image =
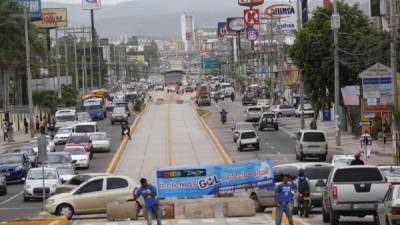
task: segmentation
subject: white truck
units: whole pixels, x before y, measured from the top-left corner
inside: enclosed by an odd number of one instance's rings
[[[335,167],[331,172],[323,190],[323,201],[322,214],[324,222],[328,222],[332,225],[337,225],[341,216],[363,217],[368,215],[372,215],[376,224],[378,223],[377,210],[378,205],[384,198],[389,186],[386,180],[377,166],[367,165],[369,166],[345,166]]]
[[[55,129],[57,130],[62,127],[71,127],[76,124],[77,118],[77,112],[75,108],[71,107],[72,108],[64,108],[58,109],[55,114],[55,122],[56,120]]]

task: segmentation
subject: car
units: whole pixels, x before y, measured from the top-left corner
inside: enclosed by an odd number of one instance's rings
[[[75,172],[75,168],[70,166],[60,166],[56,167],[58,174],[60,178],[62,184],[63,183],[68,182],[70,179],[76,175]]]
[[[1,155],[0,156],[0,173],[6,176],[7,183],[8,182],[23,182],[30,168],[31,168],[29,158],[27,154],[23,153],[9,153]]]
[[[75,125],[74,125],[73,129],[73,133],[86,134],[88,134],[93,133],[98,131],[97,123],[95,122],[81,122],[83,123],[79,123]]]
[[[300,161],[307,157],[319,157],[321,161],[326,161],[326,157],[328,153],[328,145],[326,137],[325,131],[321,130],[301,130],[296,133],[295,141],[296,139],[295,149],[296,159]]]
[[[155,87],[155,91],[164,91],[164,87],[165,86],[159,85]]]
[[[304,117],[308,116],[309,117],[314,117],[314,111],[310,103],[305,103],[304,106]],[[301,107],[300,104],[296,110],[295,115],[296,113],[296,117],[300,117],[301,115]]]
[[[61,181],[56,168],[44,168],[44,174],[41,168],[34,168],[30,170],[27,175],[24,187],[24,202],[30,201],[32,199],[43,199],[43,191],[45,195],[45,198],[49,197],[54,194],[56,189],[57,185],[61,183]],[[44,191],[43,188],[43,178],[44,180]]]
[[[259,121],[263,113],[263,107],[259,106],[251,106],[244,110],[245,117],[245,121],[248,122],[255,122]]]
[[[112,113],[111,118],[111,125],[113,125],[117,122],[119,123],[123,123],[128,124],[128,115],[125,109],[126,108],[120,107],[115,107]]]
[[[69,147],[65,147],[64,152],[66,152],[70,154],[72,161],[73,165],[74,163],[75,168],[82,168],[89,169],[90,165],[90,153],[86,151],[84,147],[82,146],[67,146]]]
[[[382,203],[379,204],[377,210],[377,216],[379,221],[380,222],[376,224],[383,225],[394,225],[399,224],[400,220],[400,185],[396,185],[390,186],[388,190]]]
[[[123,203],[133,199],[133,191],[140,186],[130,178],[126,176],[110,175],[111,176],[99,177],[94,177],[83,183],[76,188],[69,192],[51,196],[45,203],[43,209],[49,213],[59,216],[64,216],[69,219],[74,215],[105,213],[107,204],[112,202]]]
[[[176,87],[172,85],[170,85],[167,87],[167,91],[169,92],[173,92],[172,93],[176,91]]]
[[[0,195],[3,196],[7,194],[7,180],[5,175],[1,173],[0,174]]]
[[[261,131],[262,131],[267,128],[271,128],[277,131],[278,129],[279,131],[279,125],[277,121],[276,115],[272,112],[264,112],[260,118],[258,122],[258,130]]]
[[[29,147],[21,147],[12,149],[6,151],[6,153],[23,153],[27,154],[28,157],[31,165],[31,167],[37,167],[38,163],[38,156],[35,152],[33,148]]]
[[[353,155],[333,155],[330,160],[330,162],[333,166],[350,165],[351,162],[355,159]]]
[[[38,139],[36,138],[34,138],[27,144],[23,147],[32,148],[35,152],[37,155],[38,153]],[[48,152],[55,152],[56,149],[55,148],[54,141],[48,136],[46,137],[47,143],[46,147],[47,151]]]
[[[214,94],[214,99],[223,100],[225,99],[225,97],[223,93],[219,91]]]
[[[57,186],[56,190],[56,194],[58,194],[68,192],[74,189],[83,183],[90,179],[94,177],[103,176],[107,176],[110,174],[104,173],[80,173],[82,174],[77,174],[68,180]]]
[[[239,134],[240,131],[247,130],[254,130],[254,128],[252,124],[253,123],[245,122],[237,122],[233,128],[232,127],[233,134],[233,138],[234,142],[236,142],[238,138]]]
[[[392,184],[400,184],[400,166],[388,165],[384,166],[379,166],[379,168],[385,177],[387,181],[388,182]]]
[[[90,153],[90,157],[92,160],[94,150],[93,148],[92,141],[90,138],[90,136],[85,134],[72,134],[68,139],[66,144],[65,147],[80,146],[84,147],[86,151]]]
[[[113,102],[109,101],[107,101],[105,105],[106,111],[112,111],[113,110],[115,106]]]
[[[47,155],[47,159],[45,163],[46,168],[47,167],[51,167],[55,168],[61,166],[65,166],[74,167],[74,165],[72,161],[72,158],[70,154],[66,152],[54,152],[52,153],[48,153]]]
[[[270,105],[270,99],[258,99],[257,101],[257,105],[261,106],[265,106],[269,107]]]
[[[211,104],[211,100],[209,96],[207,95],[203,95],[199,97],[196,101],[196,102],[199,107],[204,106],[210,106]]]
[[[216,91],[212,90],[209,92],[209,96],[210,98],[214,98],[215,96]]]
[[[126,112],[128,115],[129,118],[130,114],[131,116],[128,102],[120,100],[116,100],[115,102],[114,100],[115,107],[121,107],[125,108]]]
[[[110,140],[112,140],[108,137],[106,132],[97,132],[90,135],[90,137],[92,142],[93,150],[97,152],[101,151],[102,152],[110,152],[111,148],[111,144]]]
[[[369,215],[373,215],[375,224],[378,224],[377,207],[383,200],[389,188],[389,184],[378,167],[374,165],[352,165],[350,166],[346,166],[334,167],[331,172],[328,179],[324,185],[323,198],[322,217],[324,222],[330,222],[331,225],[338,225],[341,216],[362,217]]]
[[[260,150],[259,139],[257,133],[253,130],[243,130],[239,132],[237,141],[236,142],[238,151],[242,151],[248,149]]]
[[[230,95],[234,94],[235,91],[233,87],[226,87],[223,92],[224,96],[232,96]]]
[[[191,87],[186,87],[185,90],[186,93],[193,93],[194,91],[195,90]]]
[[[296,111],[292,106],[283,104],[282,105],[278,105],[270,110],[275,113],[278,117],[289,116],[294,116],[296,115]]]
[[[250,94],[245,94],[242,98],[242,104],[243,106],[250,105],[257,105],[257,99],[254,95]]]
[[[89,113],[90,112],[80,112],[78,113],[77,114],[77,119],[78,123],[85,122],[91,122],[93,121]]]
[[[55,145],[61,145],[65,144],[68,139],[68,137],[72,134],[73,128],[74,127],[62,127],[61,129],[60,127],[55,135],[53,140]]]

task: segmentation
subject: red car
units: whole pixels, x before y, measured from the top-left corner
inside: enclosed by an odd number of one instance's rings
[[[186,87],[186,90],[185,88],[186,93],[193,93],[193,91],[194,91],[192,87]]]
[[[90,138],[90,136],[83,134],[71,134],[66,143],[65,147],[74,146],[80,146],[85,148],[86,152],[89,152],[90,154],[90,159],[94,158],[93,157],[93,147],[92,142]]]

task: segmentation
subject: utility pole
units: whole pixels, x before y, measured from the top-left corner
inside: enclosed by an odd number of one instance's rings
[[[61,98],[61,71],[59,59],[59,50],[58,35],[58,31],[57,22],[56,24],[55,30],[56,52],[56,58],[57,76],[57,83],[58,97]]]
[[[29,113],[29,120],[30,134],[33,139],[34,135],[33,122],[34,112],[33,104],[32,91],[32,79],[31,68],[30,47],[29,37],[28,24],[28,16],[26,7],[24,7],[24,26],[25,32],[26,62],[27,82],[28,101]]]
[[[394,110],[395,111],[399,110],[398,109],[397,92],[397,59],[396,61],[397,55],[396,47],[397,45],[397,15],[396,0],[390,0],[390,28],[391,33],[390,50],[391,68],[392,86],[392,99]],[[396,156],[396,164],[399,165],[400,163],[399,159],[400,154],[399,153],[399,149],[397,144],[398,140],[398,134],[397,125],[395,121],[394,115],[393,114],[392,130],[392,134],[393,146],[395,150]]]
[[[91,36],[89,43],[89,48],[90,60],[89,58],[90,62],[90,88],[92,91],[94,87],[93,78],[93,40]]]
[[[301,113],[300,115],[301,125],[301,129],[305,129],[304,110],[304,92],[303,85],[301,81],[301,70],[298,70],[298,72],[300,79],[299,85],[300,99],[300,109]],[[302,15],[301,8],[302,10],[301,4],[301,0],[297,0],[297,29],[299,32],[302,28]]]
[[[78,92],[79,92],[79,77],[78,64],[77,47],[77,40],[76,36],[74,36],[74,57],[75,71],[75,86]],[[73,31],[74,35],[75,35],[75,29],[73,29]]]
[[[85,33],[85,29],[83,26],[83,50],[84,53],[83,58],[83,72],[82,81],[83,93],[86,94],[87,92],[87,69],[86,52],[86,44]]]
[[[98,87],[100,88],[102,87],[101,74],[101,67],[100,52],[100,46],[98,42],[96,42],[97,44],[97,51],[98,55],[97,53],[98,61]]]
[[[340,104],[339,105],[340,101],[339,95],[340,97],[339,76],[339,54],[338,50],[339,46],[338,34],[338,30],[340,27],[340,16],[337,11],[337,0],[333,0],[333,9],[334,11],[331,20],[331,25],[334,32],[333,31],[334,39],[334,95],[335,123],[335,130],[336,146],[340,146],[341,145],[340,122],[339,110]]]
[[[64,47],[65,63],[65,76],[68,77],[69,75],[69,67],[68,52],[67,40],[67,36],[65,34],[64,37]]]

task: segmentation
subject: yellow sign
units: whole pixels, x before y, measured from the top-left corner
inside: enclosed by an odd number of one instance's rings
[[[131,62],[144,62],[145,60],[145,59],[144,55],[128,55],[128,61]]]
[[[42,15],[41,20],[33,22],[37,27],[42,28],[50,28],[63,27],[67,27],[67,9],[65,8],[42,8]]]

